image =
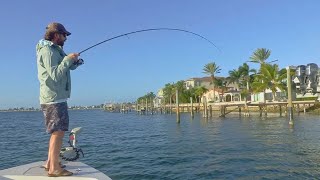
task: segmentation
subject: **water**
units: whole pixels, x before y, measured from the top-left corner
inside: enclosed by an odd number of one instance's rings
[[[295,117],[295,128],[289,128],[287,118],[271,117],[264,120],[257,117],[243,118],[229,116],[225,118],[216,117],[208,120],[203,119],[198,115],[192,120],[189,114],[181,114],[181,124],[176,123],[176,115],[153,115],[143,116],[132,114],[109,113],[98,110],[90,110],[86,111],[70,111],[70,127],[82,126],[83,130],[79,138],[79,143],[85,154],[81,161],[88,164],[115,179],[217,179],[316,179],[320,177],[320,121],[319,116],[303,115]],[[45,133],[42,112],[7,112],[0,114],[0,169],[2,169],[46,159],[47,143],[49,136]]]

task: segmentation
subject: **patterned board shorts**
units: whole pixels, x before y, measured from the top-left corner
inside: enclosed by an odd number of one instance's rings
[[[46,127],[46,132],[50,134],[54,132],[55,131],[68,131],[69,126],[69,122],[68,107],[67,102],[61,102],[63,103],[49,104],[41,104],[41,108],[44,114],[45,123]]]

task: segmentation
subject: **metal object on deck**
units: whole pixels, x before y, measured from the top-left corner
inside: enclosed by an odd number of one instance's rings
[[[69,136],[69,140],[68,142],[70,146],[69,147],[65,147],[61,148],[60,155],[60,156],[63,160],[70,161],[74,161],[79,159],[80,157],[80,152],[82,155],[82,157],[84,157],[84,153],[83,153],[82,149],[77,146],[77,137],[78,135],[81,131],[81,127],[73,128]]]

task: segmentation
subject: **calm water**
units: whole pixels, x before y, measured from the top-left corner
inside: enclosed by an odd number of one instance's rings
[[[216,117],[205,121],[198,114],[192,121],[189,114],[182,114],[180,125],[175,122],[175,115],[155,115],[141,116],[134,114],[127,114],[109,113],[98,110],[88,111],[70,111],[71,127],[83,126],[83,130],[79,138],[79,142],[86,156],[80,160],[105,173],[113,179],[203,179],[315,179],[320,178],[320,116],[295,116],[295,128],[289,128],[287,119],[277,117],[262,119],[257,117],[245,118],[234,117],[220,118]],[[47,143],[49,136],[45,133],[42,112],[10,112],[0,114],[0,169],[46,159]]]

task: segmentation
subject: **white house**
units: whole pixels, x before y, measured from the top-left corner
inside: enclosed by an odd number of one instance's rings
[[[164,98],[163,94],[164,95],[163,89],[160,89],[157,93],[157,94],[153,101],[154,105],[155,109],[156,108],[160,107]]]
[[[254,102],[264,102],[264,93],[262,92],[254,94],[252,92],[251,97],[251,101]],[[281,90],[277,88],[276,94],[276,98],[275,101],[281,101],[287,99],[286,93],[285,91],[281,91]],[[268,88],[265,92],[265,97],[267,102],[273,100],[273,95],[271,90],[269,89]]]

